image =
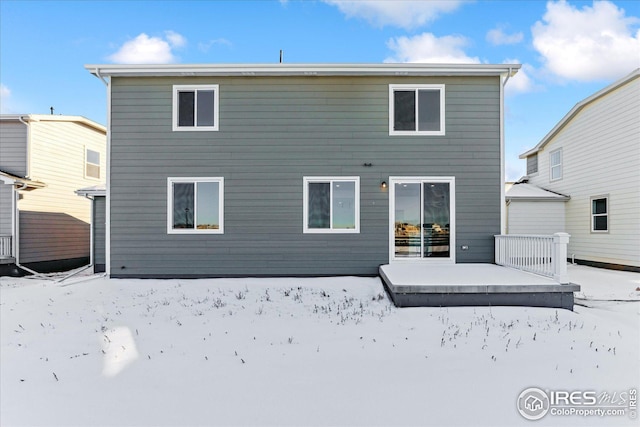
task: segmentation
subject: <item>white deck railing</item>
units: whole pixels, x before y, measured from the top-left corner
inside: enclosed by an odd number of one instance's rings
[[[552,235],[495,235],[495,260],[496,264],[550,277],[561,283],[569,283],[567,272],[567,246],[570,235],[566,233],[556,233]]]
[[[10,258],[13,256],[12,252],[12,237],[9,235],[0,235],[0,258]]]

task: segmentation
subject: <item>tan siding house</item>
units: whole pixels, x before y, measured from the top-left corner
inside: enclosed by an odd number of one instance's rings
[[[13,262],[39,272],[57,270],[89,263],[91,208],[90,201],[75,195],[75,189],[99,184],[105,181],[106,153],[106,130],[104,126],[79,116],[41,115],[1,115],[0,120],[0,170],[3,174],[0,195],[0,227],[0,235],[5,242],[11,240],[11,254],[0,254],[5,263]]]
[[[569,196],[570,200],[565,203],[565,231],[570,234],[569,255],[579,261],[604,266],[622,266],[634,270],[640,270],[640,68],[577,104],[549,133],[537,146],[521,155],[531,167],[528,173],[528,183],[547,190]],[[550,211],[545,214],[551,219],[555,214]]]

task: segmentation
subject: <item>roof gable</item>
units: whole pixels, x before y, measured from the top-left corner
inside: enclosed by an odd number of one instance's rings
[[[556,125],[535,147],[527,151],[519,156],[520,159],[524,159],[540,151],[583,109],[588,105],[599,100],[615,90],[629,83],[640,76],[640,67],[626,76],[599,91],[585,99],[577,103]]]

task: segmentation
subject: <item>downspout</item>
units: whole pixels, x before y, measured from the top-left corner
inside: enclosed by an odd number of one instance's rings
[[[501,221],[500,230],[500,234],[506,234],[506,216],[505,193],[505,158],[504,113],[504,88],[511,75],[512,70],[509,66],[509,70],[500,87],[500,223]]]
[[[20,262],[20,212],[18,206],[19,196],[18,192],[27,188],[27,184],[23,183],[20,188],[14,188],[13,202],[14,228],[14,237],[15,235],[14,243],[15,265],[19,268],[35,276],[42,276],[42,274],[22,265]],[[25,177],[30,178],[31,155],[30,151],[31,145],[31,129],[28,123],[24,120],[22,116],[18,116],[18,120],[25,125],[27,134],[26,143],[26,172]]]
[[[107,120],[106,127],[107,131],[106,136],[106,177],[105,212],[105,269],[106,277],[110,277],[111,263],[111,208],[111,196],[110,191],[111,187],[110,182],[111,174],[110,170],[111,156],[111,78],[107,81],[104,77],[100,75],[100,71],[97,67],[94,74],[104,83],[107,88]]]

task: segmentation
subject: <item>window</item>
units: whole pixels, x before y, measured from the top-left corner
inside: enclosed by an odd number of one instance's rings
[[[536,153],[532,155],[531,155],[526,158],[527,164],[527,175],[531,175],[537,173],[538,171],[538,154]]]
[[[445,135],[445,130],[445,85],[389,85],[389,135]]]
[[[553,151],[549,153],[550,173],[550,180],[552,181],[561,179],[563,175],[562,166],[562,149],[558,149]]]
[[[303,203],[303,210],[304,224],[303,229],[304,233],[359,233],[359,177],[304,177]]]
[[[200,85],[196,86],[178,85],[173,85],[173,131],[218,131],[218,96],[219,94],[218,85]]]
[[[168,234],[223,234],[223,223],[224,179],[220,178],[168,178]]]
[[[100,153],[97,151],[86,149],[85,156],[85,178],[91,178],[100,179]]]
[[[608,196],[600,196],[596,197],[591,197],[591,232],[598,233],[605,233],[609,231],[608,222]]]

